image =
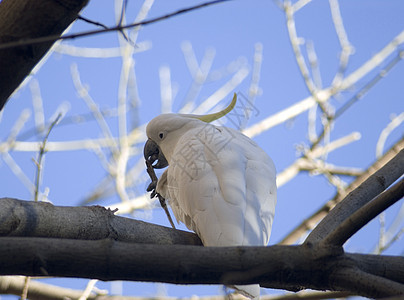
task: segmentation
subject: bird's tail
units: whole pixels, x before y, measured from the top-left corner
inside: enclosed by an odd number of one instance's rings
[[[254,300],[258,300],[260,295],[260,286],[257,284],[253,284],[249,285],[237,285],[231,286],[237,290],[237,292],[249,298]]]

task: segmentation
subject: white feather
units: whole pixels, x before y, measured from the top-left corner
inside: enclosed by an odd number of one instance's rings
[[[266,246],[269,240],[276,204],[276,172],[274,164],[267,154],[253,141],[236,130],[224,127],[219,127],[196,120],[190,120],[188,126],[177,126],[181,122],[175,118],[186,119],[180,115],[167,115],[170,120],[176,119],[174,139],[165,142],[161,142],[159,146],[169,162],[169,166],[158,181],[157,190],[170,204],[177,220],[182,222],[191,230],[196,232],[205,246],[245,246],[249,245]],[[234,286],[247,296],[254,298],[259,296],[259,285],[254,285]],[[155,125],[148,125],[148,132],[151,136]],[[168,128],[166,139],[170,139],[170,132]],[[164,118],[158,122],[160,126],[164,124]]]

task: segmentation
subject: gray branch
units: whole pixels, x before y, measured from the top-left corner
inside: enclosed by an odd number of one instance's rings
[[[310,216],[304,220],[284,238],[278,243],[284,245],[291,244],[295,243],[298,239],[308,231],[312,230],[330,211],[334,206],[340,202],[351,192],[357,188],[361,184],[371,175],[379,169],[394,157],[400,151],[404,148],[404,139],[401,139],[381,157],[370,166],[362,175],[357,178],[342,192],[338,192],[333,198],[323,205],[320,209],[315,212]]]
[[[317,243],[333,231],[345,220],[351,215],[382,192],[404,174],[404,148],[401,151],[380,169],[364,181],[359,187],[354,190],[342,201],[336,205],[334,209],[330,211],[327,215],[313,230],[305,241],[307,243]]]
[[[201,247],[200,241],[195,234],[116,216],[111,211],[99,206],[89,207],[58,207],[48,203],[22,201],[8,198],[0,200],[0,249],[0,275],[52,276],[67,277],[94,278],[104,280],[125,280],[163,282],[181,284],[239,284],[260,283],[262,287],[267,287],[297,291],[305,288],[342,291],[369,297],[386,297],[404,293],[404,257],[354,254],[344,253],[343,248],[325,244],[292,246],[252,247]],[[360,285],[348,284],[349,279],[342,275],[356,276],[360,272]],[[363,288],[376,278],[380,284],[371,289]]]
[[[2,198],[0,201],[0,236],[29,237],[39,237],[71,239],[96,240],[110,238],[124,242],[158,244],[172,244],[203,245],[196,234],[188,232],[177,230],[132,219],[116,216],[111,211],[100,206],[80,207],[67,207],[55,206],[49,203],[24,201],[10,198]]]
[[[370,290],[362,288],[367,285],[371,285],[374,279],[379,276],[363,271],[367,267],[362,266],[366,259],[373,260],[366,255],[346,256],[341,248],[331,247],[314,248],[307,246],[237,247],[209,247],[174,245],[160,245],[125,243],[109,239],[91,241],[41,238],[2,237],[0,241],[0,275],[20,275],[94,278],[102,280],[127,280],[161,282],[180,284],[242,284],[259,283],[264,287],[279,288],[295,291],[305,288],[320,290],[335,290],[346,291],[369,297],[383,297],[404,294],[404,277],[396,273],[397,281],[381,277],[381,287],[376,286]],[[349,278],[341,275],[355,276],[358,274],[351,270],[360,270],[361,274],[360,285],[347,284]],[[404,257],[395,257],[389,261],[404,270]],[[386,270],[391,266],[385,265]]]
[[[333,231],[322,240],[321,243],[341,246],[358,231],[374,218],[389,207],[404,197],[404,178],[397,182],[394,186],[380,194],[371,201],[363,206],[344,221]]]

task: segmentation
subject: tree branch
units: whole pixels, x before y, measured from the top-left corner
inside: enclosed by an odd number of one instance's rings
[[[308,231],[313,229],[328,213],[335,205],[343,200],[348,194],[354,190],[361,184],[371,175],[382,166],[394,157],[400,150],[404,148],[404,139],[401,139],[388,151],[381,157],[370,166],[362,175],[357,178],[345,189],[343,193],[337,193],[334,198],[329,201],[316,211],[310,216],[304,220],[294,229],[285,237],[278,243],[284,245],[294,243],[302,236]]]
[[[8,198],[2,198],[0,201],[0,236],[33,237],[42,237],[72,239],[80,239],[95,240],[108,238],[110,237],[118,241],[139,243],[162,244],[172,244],[203,245],[196,234],[169,228],[132,219],[115,216],[113,212],[100,206],[82,207],[62,207],[43,202],[31,202]]]
[[[375,217],[386,209],[404,197],[404,177],[391,188],[378,195],[370,202],[360,208],[343,222],[333,231],[320,242],[324,244],[329,244],[337,246],[341,246],[351,237]]]
[[[368,178],[357,188],[353,191],[331,211],[327,215],[310,234],[305,241],[307,243],[316,243],[321,241],[326,236],[335,229],[347,218],[361,207],[367,203],[388,187],[404,173],[404,149],[403,149],[385,165]]]
[[[362,271],[381,277],[404,284],[404,262],[401,258],[403,257],[394,256],[390,256],[374,255],[370,254],[368,255],[358,254],[346,253],[347,260],[353,260],[357,266],[359,266]],[[387,269],[386,266],[390,266]]]
[[[76,300],[82,295],[83,291],[60,287],[55,285],[47,284],[34,280],[32,280],[29,287],[28,296],[30,300],[64,300],[69,299]],[[301,300],[306,299],[313,300],[317,299],[344,298],[354,295],[352,293],[344,292],[329,292],[307,291],[303,291],[298,293],[289,293],[282,295],[275,296],[271,295],[263,295],[259,298],[262,300]],[[25,277],[21,276],[0,276],[0,294],[7,294],[20,295],[24,285]],[[89,300],[176,300],[179,298],[165,296],[151,297],[129,296],[124,296],[108,295],[106,291],[102,290],[99,292],[92,293],[86,298]],[[223,296],[198,296],[198,300],[226,300],[226,296]],[[236,295],[231,295],[232,300],[245,300],[243,296],[235,294]],[[190,300],[194,299],[194,295],[189,298],[182,297],[181,300]]]
[[[339,289],[342,285],[344,289],[353,290],[359,290],[363,291],[362,296],[373,298],[377,298],[384,297],[388,294],[393,295],[398,295],[403,294],[404,285],[390,280],[385,278],[373,275],[354,268],[348,268],[344,269],[340,269],[332,275],[333,280],[335,280],[334,288]]]
[[[346,286],[342,278],[334,275],[347,269],[357,270],[393,282],[391,292],[377,288],[372,292],[374,296],[392,296],[404,292],[404,258],[383,256],[354,254],[345,254],[341,248],[326,244],[293,246],[251,247],[200,247],[200,241],[194,234],[120,217],[114,216],[112,211],[98,206],[88,207],[59,207],[43,202],[27,202],[14,199],[4,198],[0,202],[2,208],[0,212],[0,235],[9,237],[0,237],[0,275],[50,276],[92,278],[104,280],[122,280],[153,281],[183,284],[240,284],[259,283],[264,287],[284,289],[295,291],[307,288],[322,290],[335,290],[370,296],[368,292],[352,286]]]
[[[347,259],[340,248],[330,247],[286,246],[256,247],[211,247],[138,244],[119,242],[109,239],[92,241],[39,238],[0,238],[0,275],[20,275],[94,278],[102,280],[128,280],[162,282],[181,284],[241,284],[260,283],[262,287],[280,288],[296,291],[303,288],[336,290],[352,292],[371,297],[392,296],[404,293],[404,284],[387,279],[395,289],[380,289],[376,287],[371,291],[367,291],[353,285],[345,286],[347,278],[339,275],[346,269],[360,269],[355,260]],[[404,257],[394,257],[400,266],[404,264]],[[391,266],[385,265],[387,269]]]
[[[54,285],[45,284],[37,281],[31,280],[28,291],[28,298],[31,300],[55,300],[78,299],[82,295],[82,291],[59,287]],[[0,294],[9,294],[20,295],[24,287],[25,277],[9,276],[0,276]],[[87,298],[90,300],[94,300],[99,298],[93,297]]]
[[[34,1],[18,0],[4,0],[0,2],[0,44],[6,44],[18,41],[50,35],[59,37],[62,33],[77,17],[80,10],[87,4],[88,0],[60,0],[56,1],[48,0],[38,0]],[[0,49],[0,110],[3,108],[8,98],[50,48],[56,40],[50,40],[35,44],[30,44],[18,45],[14,48]]]

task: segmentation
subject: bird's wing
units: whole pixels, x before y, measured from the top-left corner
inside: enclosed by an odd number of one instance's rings
[[[234,132],[238,137],[234,142],[239,144],[239,148],[243,148],[247,162],[245,171],[246,185],[246,198],[247,204],[245,216],[246,223],[245,224],[243,245],[267,245],[269,241],[274,216],[277,197],[276,176],[276,171],[275,166],[270,157],[254,142],[239,132]]]
[[[208,124],[200,128],[196,128],[183,135],[176,146],[167,171],[167,187],[169,202],[177,219],[185,223],[188,228],[195,231],[206,246],[259,245],[263,245],[269,236],[273,215],[272,205],[267,205],[266,200],[269,194],[269,184],[265,181],[271,174],[271,166],[266,166],[269,158],[264,152],[264,163],[261,156],[263,152],[256,144],[239,132]],[[268,210],[272,217],[267,221],[260,221],[261,216],[268,219]],[[262,179],[256,178],[263,175],[267,177]],[[260,194],[265,194],[262,200]]]

